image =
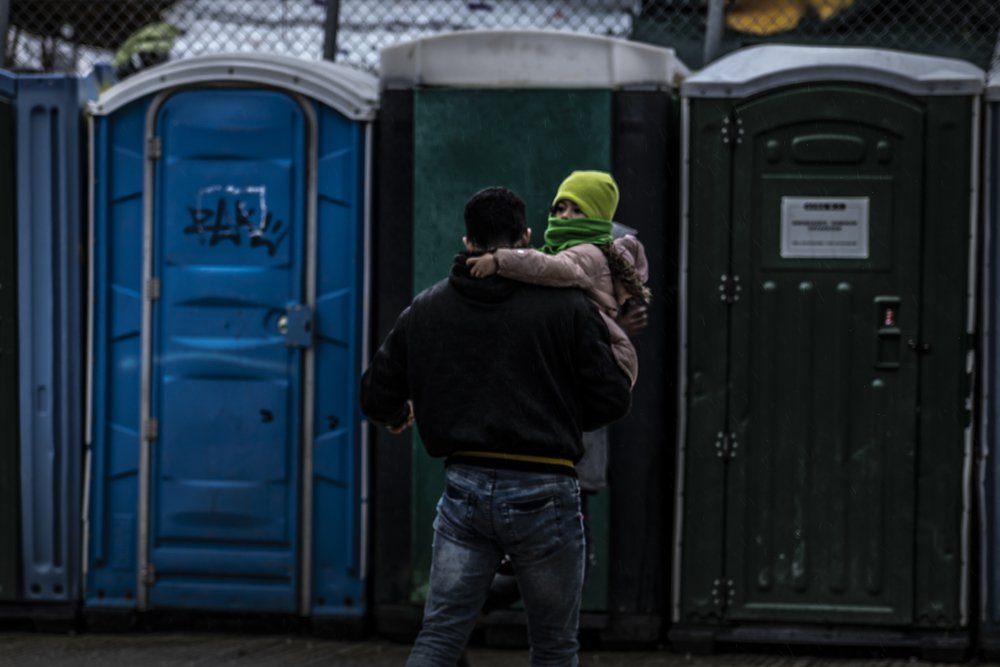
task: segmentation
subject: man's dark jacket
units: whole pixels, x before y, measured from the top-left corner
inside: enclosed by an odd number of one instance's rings
[[[462,449],[570,459],[575,462],[582,456],[581,430],[592,430],[625,416],[630,406],[630,387],[627,377],[615,362],[610,346],[609,334],[595,307],[576,289],[557,289],[521,283],[497,276],[481,279],[471,277],[465,263],[467,255],[458,255],[449,277],[419,294],[398,319],[361,380],[361,406],[366,416],[379,423],[398,426],[406,417],[405,401],[412,398],[418,431],[430,456],[446,456]]]

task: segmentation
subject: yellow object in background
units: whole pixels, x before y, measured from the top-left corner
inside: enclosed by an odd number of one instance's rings
[[[763,36],[775,34],[794,29],[811,8],[824,21],[833,17],[842,10],[852,5],[855,0],[737,0],[726,15],[726,23],[729,28],[739,32]]]
[[[817,13],[822,20],[827,20],[833,17],[841,11],[853,5],[855,0],[807,0],[812,9]]]

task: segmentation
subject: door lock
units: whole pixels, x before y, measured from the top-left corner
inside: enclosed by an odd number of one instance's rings
[[[901,298],[897,296],[878,296],[874,298],[875,311],[876,357],[875,368],[885,370],[899,370],[901,366],[901,344],[902,330],[899,325]]]
[[[313,310],[308,306],[301,304],[289,304],[286,309],[286,313],[279,318],[277,322],[278,331],[285,337],[285,344],[289,347],[305,348],[311,346],[313,341]]]

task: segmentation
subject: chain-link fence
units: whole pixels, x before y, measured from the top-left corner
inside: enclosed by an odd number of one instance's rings
[[[434,33],[481,29],[556,29],[611,36],[673,47],[692,69],[741,46],[763,42],[876,46],[959,57],[987,67],[1000,29],[1000,0],[265,0],[0,0],[0,34],[7,33],[4,65],[10,69],[87,72],[97,63],[109,63],[122,77],[154,63],[208,53],[233,52],[271,52],[316,59],[326,57],[371,71],[377,71],[379,50],[385,45]]]

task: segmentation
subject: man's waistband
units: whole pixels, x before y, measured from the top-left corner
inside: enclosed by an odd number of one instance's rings
[[[466,464],[487,467],[557,474],[577,477],[574,463],[568,459],[496,452],[474,451],[458,451],[448,456],[444,464]]]

